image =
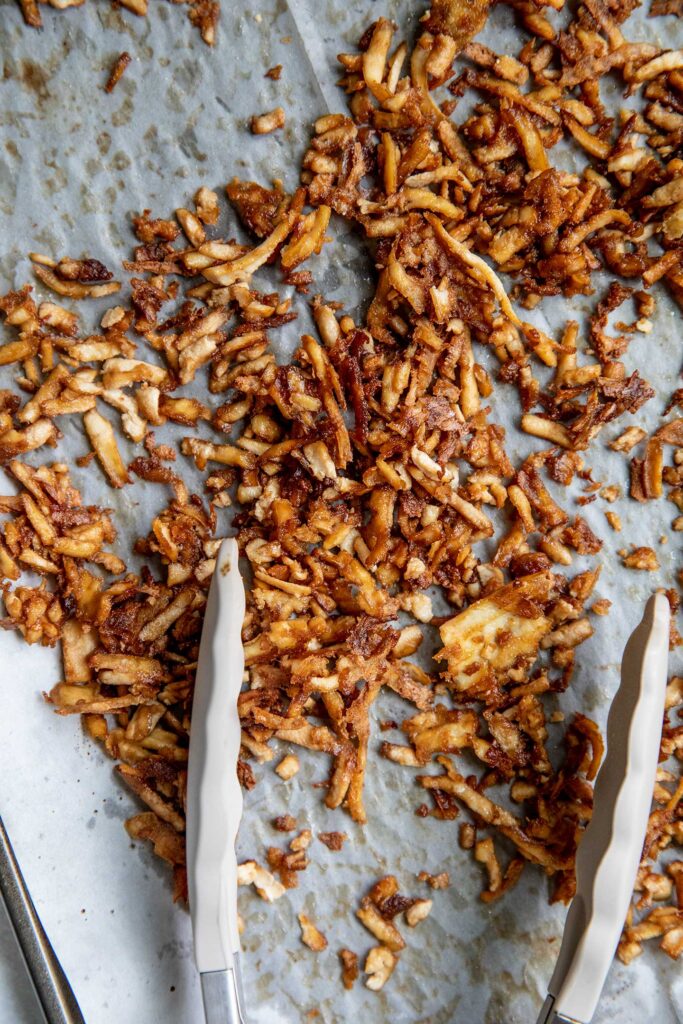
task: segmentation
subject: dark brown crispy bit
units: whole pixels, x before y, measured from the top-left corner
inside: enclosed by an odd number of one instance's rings
[[[278,831],[287,832],[293,831],[296,829],[297,825],[296,819],[290,815],[285,815],[277,817],[272,824]]]
[[[352,989],[355,982],[359,975],[359,964],[357,954],[347,949],[343,949],[338,953],[342,966],[342,980],[344,987],[348,990]]]
[[[318,833],[318,839],[332,851],[340,851],[342,848],[344,843],[348,837],[345,833],[334,831],[332,832]]]
[[[108,281],[112,279],[113,275],[101,262],[95,259],[73,260],[75,259],[63,258],[56,266],[55,270],[59,277],[68,281],[91,282]]]
[[[267,189],[254,182],[244,182],[235,178],[226,187],[227,195],[245,226],[259,238],[264,238],[272,232],[289,205],[290,197],[280,189]]]
[[[132,60],[128,52],[123,51],[117,58],[111,70],[107,81],[105,85],[105,91],[110,94],[114,89]]]
[[[237,765],[237,772],[240,785],[246,790],[252,790],[256,784],[256,780],[252,768],[247,762],[240,759]]]
[[[400,913],[402,913],[414,904],[414,900],[408,897],[403,896],[399,894],[396,894],[383,901],[379,907],[381,915],[388,920],[391,920]]]

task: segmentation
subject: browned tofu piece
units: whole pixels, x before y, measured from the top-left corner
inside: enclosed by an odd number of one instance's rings
[[[502,587],[493,594],[476,602],[441,626],[440,633],[444,647],[436,657],[447,662],[447,677],[449,682],[460,690],[480,687],[514,665],[519,657],[535,657],[542,638],[552,630],[552,623],[543,612],[543,604],[550,597],[554,583],[551,572],[541,572],[522,577]]]

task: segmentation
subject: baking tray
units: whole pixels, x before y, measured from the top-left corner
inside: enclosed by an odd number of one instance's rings
[[[14,0],[0,0],[0,276],[3,289],[32,280],[26,252],[96,256],[114,269],[133,244],[129,215],[146,207],[166,217],[203,183],[219,190],[234,175],[294,187],[311,120],[327,110],[344,110],[334,55],[353,45],[369,22],[382,14],[394,18],[405,34],[414,33],[422,4],[298,0],[223,4],[218,45],[210,51],[174,4],[152,0],[149,17],[142,20],[98,0],[60,15],[45,7],[42,32],[26,29]],[[539,871],[527,869],[515,891],[491,906],[480,903],[481,869],[456,843],[457,824],[414,818],[423,796],[411,771],[378,761],[376,729],[367,777],[368,826],[358,827],[341,811],[327,811],[312,784],[328,774],[325,756],[302,753],[303,769],[290,784],[281,782],[269,766],[257,767],[258,785],[247,797],[238,855],[265,861],[265,848],[283,841],[268,823],[286,811],[314,830],[345,830],[350,839],[338,854],[315,842],[299,887],[271,906],[242,890],[239,904],[246,923],[244,965],[250,1024],[339,1024],[352,1018],[399,1024],[527,1024],[535,1018],[556,954],[565,910],[547,903],[547,882]],[[111,762],[82,734],[79,722],[54,716],[40,697],[61,675],[57,653],[28,647],[10,633],[0,636],[0,807],[41,916],[81,1002],[88,1024],[191,1023],[202,1019],[187,912],[171,903],[168,871],[141,843],[132,848],[121,822],[134,811],[134,799],[114,780]],[[614,601],[611,615],[595,621],[596,635],[581,647],[574,684],[553,706],[570,714],[576,707],[603,721],[617,682],[620,651],[653,585],[671,585],[678,562],[671,505],[663,501],[643,507],[624,499],[613,506],[624,521],[621,535],[608,530],[599,501],[581,512],[605,541],[599,595]],[[346,945],[364,957],[372,942],[353,914],[363,890],[385,872],[396,873],[403,893],[425,895],[416,872],[449,870],[452,887],[436,894],[430,919],[410,934],[396,971],[382,993],[341,989],[336,951]],[[653,947],[628,968],[614,964],[596,1022],[683,1022],[683,981],[679,968]],[[660,293],[653,333],[635,336],[625,360],[629,369],[638,366],[659,393],[636,418],[645,429],[654,427],[679,373],[679,320],[672,304]],[[334,242],[312,266],[320,292],[358,312],[370,290],[370,266],[356,237],[337,222]],[[8,931],[0,916],[0,1024],[33,1024],[38,1016]],[[125,552],[163,502],[162,489],[139,482],[118,494],[107,490]],[[587,455],[595,479],[627,487],[627,460],[605,447],[622,425],[609,427]],[[491,400],[495,418],[508,428],[510,454],[521,458],[535,443],[516,429],[517,393],[498,386]],[[656,577],[622,570],[614,551],[628,543],[655,544],[662,567]],[[596,300],[547,301],[529,317],[553,332],[570,316],[581,320]],[[481,39],[504,53],[519,46],[509,9],[496,8]],[[627,37],[672,42],[680,27],[671,18],[650,22],[638,11],[626,25]],[[248,134],[247,117],[279,104],[288,112],[285,131],[258,139]],[[304,909],[330,940],[327,952],[317,956],[300,944],[296,914]],[[300,320],[278,332],[279,355],[287,356],[310,321],[305,303],[299,301]],[[87,500],[101,500],[103,481],[97,469],[74,468],[73,475]],[[101,89],[114,58],[126,49],[134,61],[111,96]],[[87,447],[76,423],[67,421],[59,455],[71,461]],[[405,716],[406,706],[392,694],[383,694],[373,712],[375,720]],[[285,66],[279,83],[262,77],[277,62]],[[78,305],[86,319],[97,314],[95,303]],[[494,370],[488,351],[479,349],[476,358]],[[623,102],[614,82],[611,103]],[[189,480],[202,486],[188,463]],[[55,458],[36,452],[34,462]],[[237,233],[233,219],[223,229]]]

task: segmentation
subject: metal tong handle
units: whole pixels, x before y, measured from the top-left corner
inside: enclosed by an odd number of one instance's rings
[[[6,905],[9,917],[45,1018],[49,1024],[86,1024],[72,989],[43,928],[27,888],[3,823],[0,817],[0,892]]]
[[[554,1008],[556,1000],[554,996],[548,995],[542,1009],[541,1015],[538,1019],[537,1024],[580,1024],[580,1023],[565,1015],[554,1013]]]
[[[200,973],[200,977],[206,1024],[246,1024],[242,1009],[243,1001],[239,963],[239,954],[235,954],[235,958],[232,966],[224,970]]]

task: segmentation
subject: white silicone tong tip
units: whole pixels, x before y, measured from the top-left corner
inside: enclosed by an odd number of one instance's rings
[[[592,1019],[623,928],[642,851],[650,810],[658,761],[667,677],[670,609],[666,596],[658,592],[649,599],[642,620],[627,643],[622,662],[620,685],[609,712],[607,728],[607,754],[595,784],[593,816],[579,847],[576,860],[577,889],[567,917],[562,944],[544,1008],[537,1024],[568,1021],[586,1024]]]
[[[241,736],[237,702],[242,683],[244,662],[241,633],[245,609],[244,590],[238,567],[239,552],[235,539],[224,540],[219,550],[207,604],[200,647],[193,702],[187,788],[187,858],[190,907],[193,924],[196,960],[200,972],[222,971],[231,966],[240,944],[237,922],[237,868],[235,841],[242,813],[242,795],[236,772]]]

